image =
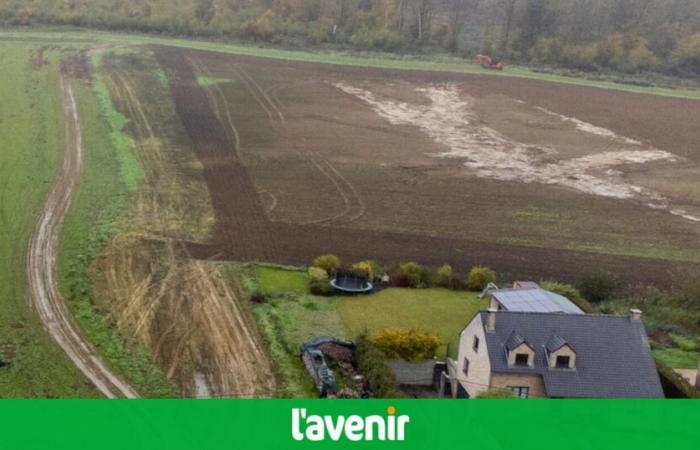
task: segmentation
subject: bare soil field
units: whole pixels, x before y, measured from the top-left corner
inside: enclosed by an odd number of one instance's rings
[[[334,252],[347,261],[374,258],[385,262],[413,260],[427,264],[450,263],[462,271],[475,264],[486,264],[512,277],[573,279],[579,272],[603,268],[616,272],[627,281],[668,285],[671,271],[700,263],[700,152],[697,148],[700,132],[693,120],[700,115],[700,102],[496,77],[354,68],[279,61],[157,46],[156,57],[168,76],[175,108],[202,167],[216,217],[211,240],[189,244],[189,251],[199,259],[256,260],[303,265],[322,252]]]

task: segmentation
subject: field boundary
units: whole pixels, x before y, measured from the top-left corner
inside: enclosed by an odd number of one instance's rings
[[[504,72],[484,70],[476,63],[464,60],[444,61],[414,59],[401,59],[400,55],[365,56],[345,52],[276,49],[271,47],[263,47],[242,43],[228,43],[200,40],[191,40],[174,37],[163,37],[133,33],[119,33],[85,29],[71,29],[67,31],[54,31],[38,29],[29,30],[13,30],[0,32],[0,39],[43,39],[54,41],[60,34],[60,39],[91,43],[96,39],[119,46],[152,44],[186,48],[246,56],[310,63],[412,71],[431,71],[470,75],[521,78],[539,81],[657,96],[700,100],[700,89],[649,87],[606,81],[601,81],[537,72],[531,69],[517,66],[509,66]]]

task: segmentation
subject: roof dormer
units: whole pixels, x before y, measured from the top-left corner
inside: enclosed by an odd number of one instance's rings
[[[508,361],[508,365],[514,367],[534,367],[534,361],[535,353],[533,348],[527,343],[523,337],[514,331],[513,330],[505,343],[506,355]]]
[[[550,369],[564,369],[573,370],[576,366],[576,353],[573,348],[565,339],[558,335],[552,335],[545,345],[547,353],[548,364]]]

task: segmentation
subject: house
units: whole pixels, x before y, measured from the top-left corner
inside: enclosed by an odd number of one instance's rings
[[[514,282],[513,288],[497,289],[490,289],[486,291],[491,301],[490,308],[509,311],[537,312],[571,314],[583,314],[582,310],[567,298],[558,294],[541,288],[537,283],[529,281]]]
[[[631,310],[631,315],[560,314],[489,309],[477,313],[461,333],[457,360],[449,359],[447,366],[453,397],[460,392],[472,397],[491,389],[506,389],[520,397],[588,398],[631,398],[664,397],[639,310]]]

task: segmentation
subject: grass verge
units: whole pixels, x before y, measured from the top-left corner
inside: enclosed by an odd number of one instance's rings
[[[39,46],[18,43],[4,44],[0,52],[3,81],[0,85],[0,135],[3,144],[0,153],[0,353],[0,397],[91,397],[99,394],[74,366],[65,354],[50,338],[36,314],[31,310],[26,297],[26,256],[28,241],[58,170],[63,153],[63,131],[58,72],[59,52],[45,51],[42,57],[47,61],[34,67],[31,62]]]
[[[213,51],[241,55],[262,57],[301,62],[356,66],[385,69],[435,71],[521,78],[644,94],[693,99],[700,99],[700,90],[683,88],[651,87],[582,78],[546,73],[523,67],[510,66],[503,72],[482,69],[478,64],[455,57],[444,57],[425,60],[414,57],[389,54],[360,55],[348,52],[319,50],[315,51],[291,50],[262,47],[247,45],[161,37],[156,36],[74,29],[47,29],[37,28],[28,30],[8,30],[0,33],[0,37],[15,39],[29,38],[54,42],[58,39],[81,43],[98,41],[118,45],[158,44]]]

